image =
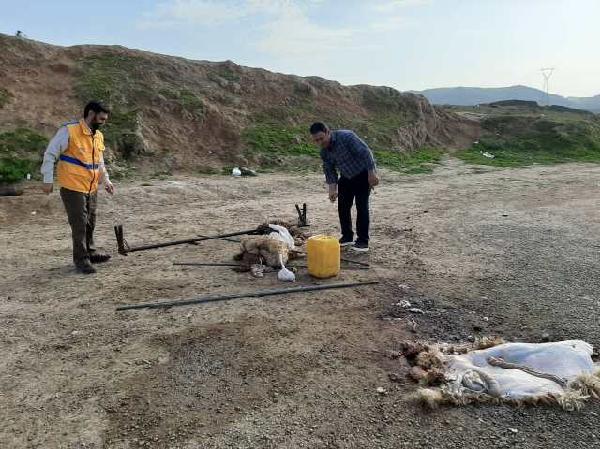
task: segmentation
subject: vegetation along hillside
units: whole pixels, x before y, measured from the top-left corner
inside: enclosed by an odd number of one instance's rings
[[[399,92],[391,88],[364,85],[348,86],[320,78],[285,75],[225,62],[196,61],[113,46],[86,46],[60,47],[0,34],[0,183],[17,179],[27,172],[37,175],[41,154],[47,142],[60,124],[79,116],[83,104],[90,99],[102,99],[112,106],[113,113],[104,131],[108,145],[107,160],[114,176],[125,175],[133,171],[157,175],[179,172],[196,173],[218,173],[237,164],[264,170],[311,170],[319,167],[318,151],[310,142],[306,127],[314,120],[324,120],[332,126],[355,129],[374,150],[380,165],[409,173],[428,171],[444,152],[459,150],[458,156],[469,162],[499,165],[520,165],[578,160],[595,161],[600,159],[600,136],[598,115],[559,107],[542,108],[531,102],[498,103],[479,107],[434,107],[421,95]],[[493,154],[494,158],[485,157],[483,153]]]

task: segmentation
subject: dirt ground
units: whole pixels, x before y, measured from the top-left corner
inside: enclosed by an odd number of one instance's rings
[[[546,332],[552,340],[580,338],[600,347],[599,311],[600,263],[599,165],[568,165],[503,170],[472,168],[450,159],[432,175],[406,176],[387,173],[372,200],[372,252],[359,258],[373,264],[370,270],[343,270],[339,280],[380,280],[379,286],[261,299],[246,299],[163,310],[115,311],[116,305],[192,297],[213,292],[233,292],[281,286],[272,274],[260,280],[223,268],[185,268],[173,266],[174,261],[229,261],[237,246],[234,242],[214,241],[118,256],[99,268],[97,276],[76,275],[70,264],[70,238],[59,195],[28,194],[19,198],[0,198],[1,275],[0,296],[0,447],[7,448],[455,448],[600,448],[600,404],[591,402],[580,412],[568,413],[554,407],[473,406],[425,411],[409,399],[416,386],[405,378],[406,363],[388,356],[403,340],[466,341],[476,335],[499,335],[509,340],[538,342]],[[272,175],[248,178],[207,177],[117,184],[115,200],[101,195],[97,242],[116,254],[112,224],[122,222],[130,245],[248,228],[272,217],[294,217],[293,203],[308,202],[312,233],[337,233],[336,207],[327,201],[321,176]],[[393,305],[406,298],[426,313],[415,315]],[[301,271],[298,284],[316,283]],[[401,381],[391,382],[389,374],[396,374]]]

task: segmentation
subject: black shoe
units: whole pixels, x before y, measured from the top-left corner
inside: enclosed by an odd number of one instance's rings
[[[353,245],[353,240],[352,238],[348,239],[348,238],[343,237],[339,239],[339,241],[340,247],[344,247],[348,246]]]
[[[369,246],[367,242],[357,241],[359,240],[357,240],[352,247],[352,250],[358,252],[368,252],[369,250]]]
[[[84,263],[76,266],[76,270],[80,273],[85,274],[93,274],[97,272],[97,270],[93,267],[89,261],[87,261]]]
[[[90,255],[90,262],[93,263],[103,263],[108,261],[112,257],[108,254],[102,253],[93,253],[91,254]]]

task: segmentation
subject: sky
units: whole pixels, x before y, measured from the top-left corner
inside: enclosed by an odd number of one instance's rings
[[[403,91],[457,86],[500,87],[520,84],[538,88],[543,86],[542,67],[555,67],[550,83],[550,92],[568,96],[592,96],[600,93],[600,0],[220,0],[133,0],[65,1],[0,0],[0,32],[8,34],[21,30],[30,38],[57,45],[112,44],[194,59],[216,61],[231,60],[238,64],[304,76],[319,76],[346,84],[387,85]]]

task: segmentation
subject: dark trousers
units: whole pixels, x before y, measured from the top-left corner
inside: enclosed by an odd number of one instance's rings
[[[338,182],[338,210],[342,236],[344,239],[353,240],[354,234],[352,227],[352,216],[351,212],[354,201],[356,201],[357,216],[356,221],[357,240],[366,243],[369,241],[369,203],[370,189],[368,181],[368,172],[365,171],[350,179],[341,177]]]
[[[88,262],[90,255],[96,251],[93,237],[96,221],[97,193],[88,194],[61,188],[60,193],[62,200],[66,210],[72,234],[73,256],[73,260],[76,266],[80,266]]]

